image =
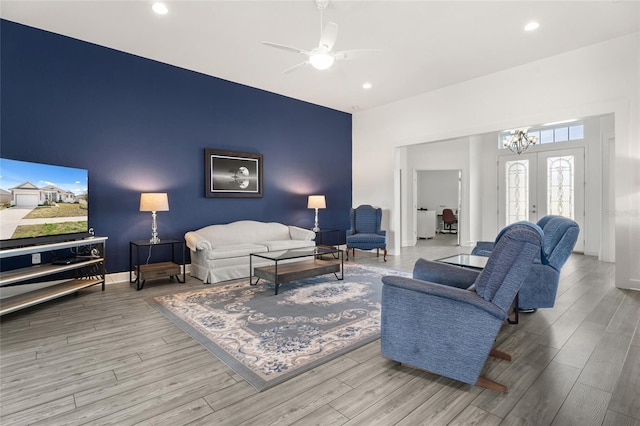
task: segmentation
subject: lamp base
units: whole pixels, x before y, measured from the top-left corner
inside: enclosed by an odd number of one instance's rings
[[[157,228],[156,211],[152,211],[152,236],[150,240],[151,245],[152,244],[157,244],[161,241],[158,237]]]
[[[318,219],[318,208],[315,208],[315,214],[314,227],[311,229],[315,232],[319,232],[320,231]]]

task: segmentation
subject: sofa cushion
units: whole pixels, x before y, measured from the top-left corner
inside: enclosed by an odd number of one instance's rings
[[[234,244],[219,247],[215,247],[211,250],[207,252],[207,259],[213,260],[218,259],[222,259],[243,256],[248,256],[253,253],[267,252],[268,250],[266,246],[261,244]]]
[[[214,248],[217,247],[237,244],[239,242],[256,244],[262,241],[282,240],[290,238],[289,226],[273,222],[268,223],[246,220],[234,222],[227,224],[211,225],[196,231],[199,234],[206,240],[208,240]]]
[[[281,250],[286,250],[298,248],[311,247],[315,246],[315,241],[291,240],[276,240],[274,241],[268,241],[260,242],[259,244],[266,246],[270,252]]]

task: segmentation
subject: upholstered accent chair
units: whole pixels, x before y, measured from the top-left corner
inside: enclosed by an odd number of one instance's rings
[[[352,249],[352,256],[355,257],[355,249],[366,250],[371,250],[376,249],[377,256],[379,257],[379,250],[383,248],[384,254],[384,261],[386,262],[387,249],[386,246],[386,231],[381,230],[382,209],[375,208],[370,205],[361,205],[350,211],[350,219],[351,227],[346,232],[347,261],[349,258],[349,249]]]
[[[533,265],[519,293],[519,309],[525,311],[533,311],[539,308],[549,308],[554,306],[559,280],[561,268],[566,262],[576,244],[579,233],[579,226],[575,221],[561,216],[553,215],[546,215],[536,223],[542,230],[544,236],[542,248]],[[493,249],[495,242],[480,241],[472,251],[473,255],[489,256]]]
[[[485,269],[480,271],[448,264],[420,259],[415,264],[412,278],[396,276],[383,276],[381,315],[381,349],[384,356],[407,365],[425,370],[460,381],[506,392],[506,387],[479,375],[489,355],[510,359],[510,355],[493,348],[497,334],[507,318],[512,304],[542,244],[542,233],[537,225],[530,223],[517,223],[509,226],[501,235],[490,255]]]

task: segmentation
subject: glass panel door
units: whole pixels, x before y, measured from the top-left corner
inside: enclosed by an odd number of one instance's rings
[[[558,215],[570,218],[577,222],[581,230],[584,225],[584,148],[544,151],[526,154],[501,156],[499,160],[499,205],[498,214],[500,227],[522,220],[536,222],[545,215]],[[584,251],[584,243],[581,232],[574,251]]]
[[[506,161],[505,166],[505,177],[506,199],[505,207],[506,213],[506,223],[508,224],[529,219],[528,208],[529,210],[529,160],[525,159],[510,161]]]
[[[547,176],[547,212],[554,215],[565,216],[575,220],[575,181],[574,177],[575,169],[575,158],[572,154],[568,156],[552,157],[547,158],[546,172]]]

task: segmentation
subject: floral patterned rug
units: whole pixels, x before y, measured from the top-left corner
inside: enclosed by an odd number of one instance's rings
[[[235,281],[153,298],[148,301],[178,326],[197,340],[259,391],[266,389],[379,338],[380,324],[381,277],[385,275],[411,276],[407,273],[378,267],[361,265],[344,265],[344,281],[338,281],[333,274],[282,284],[278,296],[274,295],[274,284],[261,280],[257,286],[251,286],[248,280]]]

